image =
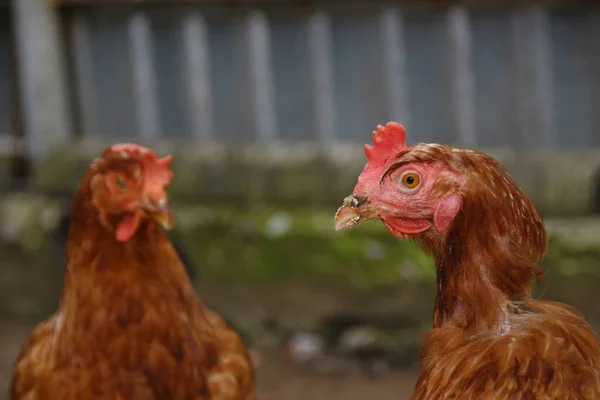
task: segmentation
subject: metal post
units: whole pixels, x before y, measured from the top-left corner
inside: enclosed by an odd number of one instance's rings
[[[270,36],[268,20],[262,11],[254,10],[249,13],[247,23],[247,35],[249,54],[249,77],[253,100],[254,119],[256,126],[256,133],[261,140],[267,140],[274,139],[276,135],[276,121],[274,105],[274,94],[271,65],[270,50]]]
[[[205,20],[201,14],[196,12],[191,12],[184,17],[182,23],[182,32],[184,51],[184,57],[188,102],[188,111],[190,118],[193,135],[197,138],[207,139],[213,137],[213,109],[210,76],[210,63],[209,56],[210,52],[207,28]]]
[[[590,81],[591,92],[590,117],[590,131],[591,137],[589,138],[590,144],[596,147],[600,145],[600,135],[596,132],[600,132],[600,113],[592,110],[600,110],[600,28],[600,13],[589,13],[587,26],[590,40],[588,56],[591,58],[590,63]]]
[[[155,84],[155,75],[150,26],[150,22],[148,16],[140,12],[135,12],[129,21],[129,32],[130,50],[132,57],[132,73],[133,77],[135,94],[134,98],[137,111],[137,126],[140,136],[145,139],[153,139],[158,138],[160,129],[156,89]]]
[[[474,90],[474,74],[472,66],[472,46],[469,16],[465,7],[459,6],[450,10],[447,15],[448,47],[447,46],[448,62],[449,102],[452,112],[455,135],[459,145],[466,147],[472,147],[476,145]]]
[[[384,61],[385,85],[387,97],[388,113],[389,119],[400,122],[409,128],[410,122],[408,99],[409,84],[408,73],[406,67],[406,46],[403,31],[403,18],[401,13],[397,8],[388,7],[383,10],[381,17],[381,29]]]
[[[57,10],[53,8],[52,2],[44,0],[12,0],[13,25],[20,70],[19,74],[21,97],[23,101],[24,124],[29,152],[36,157],[42,156],[53,146],[66,142],[72,133],[72,124],[68,101],[64,62],[64,54],[61,41]]]
[[[94,78],[94,65],[91,48],[92,47],[88,22],[82,15],[79,14],[74,16],[71,22],[71,38],[74,58],[76,86],[81,118],[81,126],[83,135],[95,136],[99,133],[100,125]]]
[[[309,60],[311,72],[316,131],[316,136],[319,140],[324,142],[333,140],[335,137],[335,109],[333,79],[332,43],[330,21],[328,16],[323,11],[318,11],[309,17],[307,25]]]
[[[554,108],[548,15],[542,8],[536,8],[513,15],[512,19],[513,27],[513,40],[515,51],[515,103],[517,108],[519,135],[521,139],[520,146],[528,149],[551,148],[555,143],[555,131],[553,121]]]

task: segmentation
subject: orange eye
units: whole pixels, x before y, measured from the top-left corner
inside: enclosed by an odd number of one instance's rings
[[[420,183],[421,179],[420,175],[417,173],[412,171],[408,171],[403,174],[400,179],[400,182],[403,187],[407,189],[412,190],[418,187]]]

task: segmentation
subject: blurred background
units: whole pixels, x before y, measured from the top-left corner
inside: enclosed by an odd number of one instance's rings
[[[483,150],[500,160],[544,214],[552,244],[543,266],[550,268],[536,295],[569,303],[581,310],[595,329],[600,328],[600,219],[594,216],[600,209],[600,9],[595,1],[411,0],[399,1],[219,0],[0,0],[0,399],[5,399],[11,367],[25,334],[56,308],[63,275],[69,199],[89,162],[108,144],[127,141],[151,145],[160,154],[173,153],[175,176],[171,191],[176,226],[172,234],[204,302],[227,318],[253,349],[262,399],[407,399],[416,380],[418,354],[424,333],[430,326],[435,287],[433,263],[412,244],[392,238],[378,222],[337,234],[333,229],[332,216],[343,198],[350,193],[365,162],[362,146],[376,125],[397,119],[408,128],[408,142],[439,142]]]

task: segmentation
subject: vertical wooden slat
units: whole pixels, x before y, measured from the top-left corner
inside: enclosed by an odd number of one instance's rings
[[[549,18],[544,10],[536,7],[530,10],[512,15],[513,35],[513,40],[515,52],[515,104],[517,108],[517,118],[519,142],[519,146],[525,148],[549,148],[555,145],[555,129],[553,129],[554,107],[553,95],[551,50],[549,34]]]
[[[76,89],[80,106],[82,134],[87,135],[97,135],[99,132],[99,119],[94,77],[94,65],[92,53],[92,44],[90,34],[89,22],[80,13],[76,13],[71,20],[71,38],[74,55]]]
[[[272,69],[271,68],[269,23],[265,15],[262,11],[254,10],[247,15],[247,39],[249,63],[248,77],[250,80],[250,84],[253,102],[253,114],[257,136],[262,140],[270,140],[275,138],[276,134],[276,120],[274,104],[274,95]]]
[[[213,109],[210,76],[210,62],[209,58],[210,52],[207,24],[203,16],[197,12],[190,12],[183,17],[182,24],[182,33],[185,59],[184,63],[187,93],[189,103],[188,110],[193,134],[196,138],[207,139],[213,137]]]
[[[12,0],[13,27],[19,63],[19,81],[24,117],[24,126],[27,137],[27,146],[31,154],[38,157],[42,156],[54,145],[66,142],[71,135],[72,124],[68,101],[64,56],[61,39],[57,12],[51,2],[36,0]]]
[[[448,64],[449,104],[453,121],[455,136],[459,145],[467,147],[475,146],[477,142],[475,124],[474,83],[474,76],[472,62],[472,42],[469,15],[465,7],[458,6],[449,10],[446,17],[448,45],[447,50]]]
[[[387,7],[382,11],[381,18],[382,40],[384,63],[384,86],[387,97],[388,113],[389,119],[397,121],[409,127],[410,121],[408,102],[408,95],[409,85],[408,74],[406,64],[406,47],[403,29],[403,16],[397,8]]]
[[[132,66],[132,75],[134,87],[134,97],[137,114],[137,127],[139,130],[139,135],[144,138],[158,138],[160,127],[155,80],[155,73],[151,39],[150,22],[148,16],[140,12],[136,12],[129,20],[129,37]]]
[[[329,17],[322,11],[317,11],[308,18],[307,25],[307,31],[309,62],[311,72],[313,101],[315,120],[316,136],[318,140],[325,142],[335,139],[335,116],[333,64],[331,29]]]

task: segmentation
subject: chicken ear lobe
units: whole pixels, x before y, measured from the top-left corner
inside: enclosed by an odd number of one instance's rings
[[[125,215],[118,224],[117,228],[115,232],[115,239],[120,242],[125,242],[131,239],[134,235],[139,227],[141,218],[139,213],[135,212],[132,212]]]
[[[438,203],[434,212],[434,223],[439,233],[445,234],[450,226],[455,217],[460,209],[461,203],[460,196],[454,194],[441,199],[439,203]]]

